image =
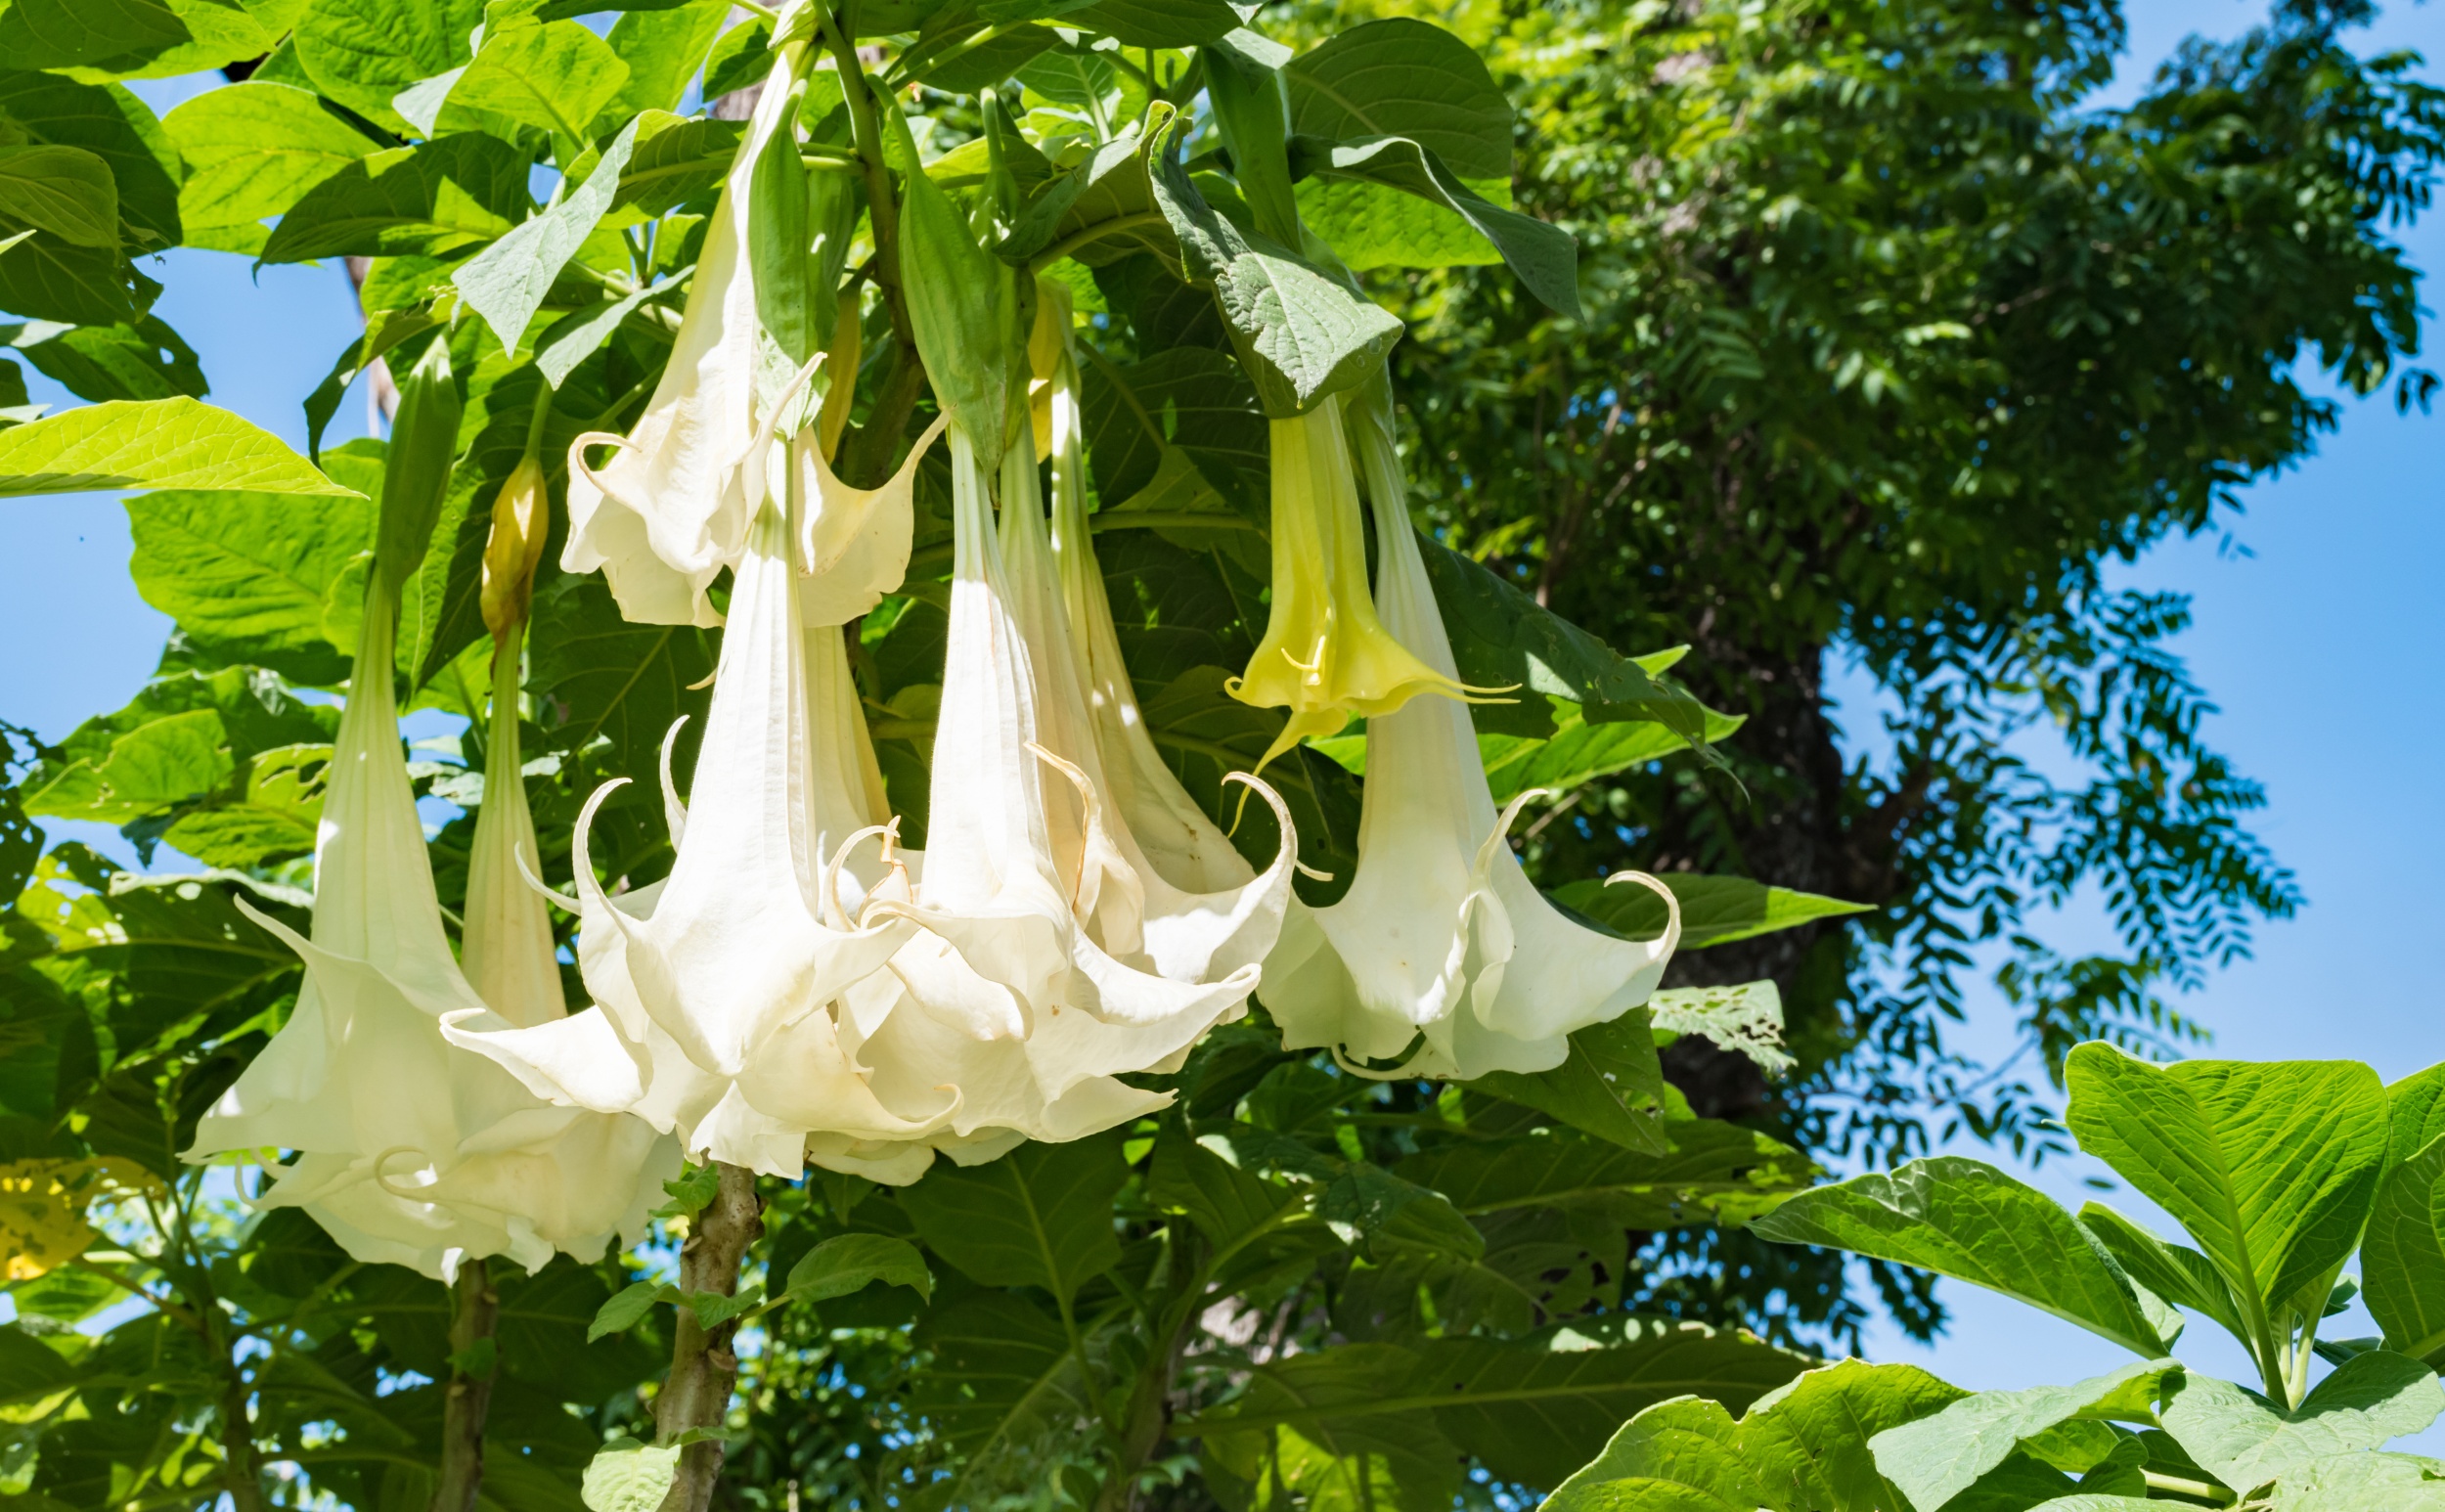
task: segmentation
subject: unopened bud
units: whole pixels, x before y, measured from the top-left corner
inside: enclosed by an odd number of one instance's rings
[[[543,556],[549,525],[548,494],[540,462],[530,457],[520,462],[497,495],[481,569],[480,605],[484,621],[497,642],[507,640],[527,617],[534,575]]]

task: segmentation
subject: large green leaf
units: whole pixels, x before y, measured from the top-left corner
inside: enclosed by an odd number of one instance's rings
[[[260,256],[266,262],[293,262],[337,255],[387,256],[406,254],[442,256],[503,237],[524,218],[532,202],[526,188],[528,160],[510,144],[484,134],[464,133],[418,146],[388,150],[350,162],[307,191],[274,228]]]
[[[2327,1456],[2378,1447],[2394,1439],[2423,1431],[2445,1410],[2445,1389],[2430,1366],[2403,1356],[2378,1350],[2352,1357],[2317,1385],[2296,1409],[2286,1412],[2245,1388],[2198,1373],[2189,1374],[2159,1415],[2164,1428],[2201,1467],[2242,1492]]]
[[[1952,1156],[1913,1161],[1889,1175],[1873,1174],[1800,1194],[1752,1225],[1755,1233],[1777,1242],[1821,1245],[1910,1266],[1994,1290],[2065,1318],[2151,1359],[2161,1354],[2164,1334],[2105,1247],[2052,1199],[1985,1163]]]
[[[1380,137],[1340,144],[1296,142],[1292,157],[1293,173],[1318,176],[1330,184],[1355,186],[1359,194],[1303,197],[1303,215],[1311,203],[1321,213],[1311,226],[1338,248],[1348,242],[1365,250],[1353,266],[1436,266],[1483,261],[1473,250],[1450,256],[1448,223],[1438,222],[1419,237],[1386,233],[1388,219],[1396,226],[1405,206],[1404,197],[1456,221],[1499,256],[1535,297],[1560,314],[1578,317],[1577,245],[1569,233],[1490,200],[1449,170],[1433,150],[1405,137]]]
[[[1349,27],[1284,67],[1292,132],[1335,142],[1388,136],[1408,138],[1434,152],[1452,173],[1468,179],[1508,179],[1512,171],[1512,111],[1478,52],[1447,31],[1421,20],[1395,17]]]
[[[229,668],[211,673],[178,673],[156,679],[120,710],[87,720],[26,777],[22,786],[29,813],[116,824],[142,820],[163,806],[205,800],[215,784],[263,752],[329,743],[335,729],[336,713],[300,704],[271,677],[249,668]],[[209,741],[198,747],[199,734]]]
[[[469,63],[471,32],[486,15],[483,0],[315,0],[296,26],[296,58],[321,93],[393,132],[406,129],[408,123],[393,107],[393,97],[409,86]]]
[[[531,321],[559,275],[608,209],[634,144],[638,123],[631,121],[603,153],[592,175],[549,209],[518,226],[471,259],[455,275],[454,284],[466,303],[485,320],[506,351],[515,353]]]
[[[14,0],[0,15],[0,55],[16,67],[42,69],[94,65],[115,71],[129,70],[191,40],[190,28],[163,0]]]
[[[2387,1154],[2389,1131],[2384,1088],[2371,1069],[2356,1062],[2190,1062],[2156,1067],[2094,1042],[2074,1049],[2067,1061],[2067,1123],[2085,1151],[2100,1158],[2183,1224],[2230,1284],[2247,1316],[2268,1317],[2352,1253],[2368,1218]]]
[[[1668,725],[1650,721],[1584,722],[1582,706],[1567,699],[1546,697],[1555,734],[1545,738],[1492,733],[1478,735],[1481,755],[1494,800],[1498,805],[1533,787],[1565,794],[1585,783],[1690,748],[1690,741]],[[1722,741],[1739,730],[1745,719],[1703,710],[1703,737],[1710,743]]]
[[[973,1279],[988,1286],[1037,1286],[1052,1294],[1065,1308],[1081,1283],[1117,1264],[1121,1253],[1112,1226],[1112,1203],[1129,1176],[1116,1136],[1106,1135],[1058,1144],[1025,1143],[1006,1156],[973,1168],[939,1161],[924,1178],[903,1190],[901,1200],[929,1248]]]
[[[2383,1331],[2389,1349],[2436,1364],[2445,1362],[2445,1134],[2441,1134],[2409,1158],[2393,1166],[2380,1184],[2361,1250],[2361,1278],[2365,1304]]]
[[[2112,1252],[2132,1279],[2169,1304],[2199,1312],[2225,1328],[2247,1348],[2251,1343],[2247,1325],[2236,1309],[2231,1290],[2210,1260],[2198,1251],[2160,1237],[2107,1206],[2093,1201],[2084,1204],[2078,1215],[2081,1223]]]
[[[1878,1472],[1868,1443],[1875,1435],[1926,1417],[1968,1395],[1916,1367],[1848,1360],[1803,1373],[1781,1389],[1762,1398],[1737,1422],[1719,1402],[1689,1397],[1648,1407],[1617,1431],[1598,1456],[1558,1485],[1543,1505],[1547,1512],[1888,1512],[1904,1505]]]
[[[1669,1149],[1653,1155],[1568,1131],[1550,1131],[1509,1139],[1477,1140],[1399,1162],[1398,1175],[1445,1195],[1462,1213],[1473,1216],[1525,1208],[1589,1208],[1623,1228],[1667,1228],[1719,1219],[1736,1223],[1750,1218],[1810,1179],[1815,1170],[1803,1155],[1761,1134],[1712,1120],[1671,1119],[1664,1127]]]
[[[328,109],[309,91],[278,83],[249,81],[203,93],[174,110],[162,121],[189,172],[177,200],[188,245],[243,253],[260,253],[270,234],[263,222],[288,213],[309,189],[346,165],[377,151],[379,146]]]
[[[2156,1404],[2168,1379],[2181,1376],[2180,1366],[2168,1358],[2131,1365],[2068,1386],[1979,1393],[1950,1403],[1935,1413],[1876,1434],[1869,1443],[1878,1470],[1917,1507],[1942,1507],[1999,1466],[2027,1441],[2071,1420],[2119,1419],[2154,1426]]]
[[[102,403],[0,431],[0,497],[138,487],[267,493],[352,498],[358,493],[335,483],[276,438],[231,413],[184,396],[153,401]]]
[[[1306,1206],[1306,1194],[1240,1168],[1219,1151],[1191,1138],[1178,1126],[1167,1125],[1155,1146],[1146,1183],[1147,1200],[1168,1211],[1184,1213],[1217,1250],[1244,1244],[1262,1230],[1284,1222],[1287,1215]]]
[[[451,87],[434,122],[435,132],[483,131],[513,138],[519,126],[529,126],[555,137],[571,156],[591,140],[591,125],[617,100],[630,75],[629,65],[602,39],[575,21],[561,21],[539,26],[516,26],[486,37],[483,49]]]
[[[681,117],[657,111],[645,112],[637,121],[638,139],[613,202],[613,225],[658,216],[722,184],[743,137],[744,123],[701,117]]]
[[[714,665],[714,639],[697,627],[635,624],[623,619],[599,574],[563,574],[537,590],[528,689],[537,699],[541,725],[552,749],[583,751],[599,737],[610,741],[606,770],[651,783],[661,741],[677,719],[692,714],[691,731],[700,730],[708,696],[703,689]],[[678,754],[683,772],[693,748],[684,743]]]
[[[1681,913],[1681,949],[1698,949],[1801,926],[1819,919],[1871,912],[1871,906],[1772,886],[1746,878],[1668,872],[1658,879],[1671,892]],[[1616,934],[1631,939],[1654,939],[1663,936],[1668,920],[1667,905],[1653,890],[1635,883],[1587,879],[1567,884],[1554,893],[1558,901]]]
[[[0,253],[0,308],[42,320],[53,320],[84,325],[108,325],[141,319],[160,290],[158,285],[135,271],[118,250],[77,246],[49,237],[37,235],[15,239]]]
[[[1268,1507],[1297,1496],[1296,1504],[1336,1510],[1387,1506],[1402,1509],[1449,1507],[1460,1487],[1461,1453],[1442,1433],[1430,1409],[1413,1403],[1399,1411],[1366,1411],[1391,1384],[1408,1381],[1420,1364],[1412,1351],[1390,1345],[1360,1343],[1271,1361],[1253,1372],[1232,1415],[1266,1420],[1263,1427],[1234,1432],[1219,1421],[1201,1444],[1211,1470],[1264,1489]]]
[[[1241,14],[1226,0],[1095,0],[1083,8],[1061,7],[1059,12],[1065,22],[1101,31],[1134,48],[1183,48],[1214,42],[1242,25]]]
[[[329,618],[343,579],[373,547],[375,508],[367,499],[311,499],[270,494],[175,492],[147,494],[126,502],[136,548],[131,567],[139,594],[171,618],[207,653],[223,661],[269,666],[301,683],[330,686],[345,676],[346,650],[331,639]]]
[[[0,215],[76,245],[117,250],[118,241],[117,188],[106,161],[81,148],[54,146],[0,147]]]

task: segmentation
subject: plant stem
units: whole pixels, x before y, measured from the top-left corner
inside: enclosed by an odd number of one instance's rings
[[[669,1444],[690,1429],[719,1430],[724,1423],[739,1365],[733,1347],[735,1320],[706,1331],[691,1308],[678,1308],[671,1373],[654,1404],[658,1442]],[[680,1257],[680,1290],[734,1295],[745,1251],[763,1231],[753,1172],[717,1162],[719,1184],[715,1198],[696,1216]],[[678,1472],[659,1512],[707,1512],[723,1465],[724,1445],[716,1439],[689,1444],[682,1452]]]
[[[473,1512],[483,1473],[483,1439],[496,1367],[493,1350],[499,1304],[483,1259],[463,1259],[452,1288],[453,1313],[449,1337],[453,1369],[444,1400],[442,1457],[431,1512]]]
[[[2206,1483],[2144,1470],[2143,1478],[2149,1489],[2200,1499],[2221,1505],[2228,1504],[2229,1498],[2221,1490]]]
[[[269,1512],[262,1486],[260,1461],[253,1438],[246,1386],[240,1366],[229,1353],[226,1339],[220,1341],[222,1369],[221,1435],[225,1466],[223,1485],[230,1497],[233,1512]]]

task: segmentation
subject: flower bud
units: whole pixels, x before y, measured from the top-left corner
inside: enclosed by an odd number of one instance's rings
[[[481,565],[480,605],[484,622],[498,644],[511,640],[527,617],[534,575],[541,561],[549,526],[549,504],[541,463],[532,456],[522,459],[496,496],[490,533]]]

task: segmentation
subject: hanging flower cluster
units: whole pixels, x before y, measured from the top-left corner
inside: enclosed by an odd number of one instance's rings
[[[1330,908],[1296,898],[1297,830],[1280,796],[1251,772],[1228,777],[1272,811],[1281,843],[1260,870],[1180,785],[1139,709],[1094,551],[1070,294],[981,251],[975,226],[923,172],[908,173],[898,285],[939,411],[872,489],[838,475],[885,470],[867,432],[858,469],[839,465],[859,373],[857,280],[822,339],[775,288],[756,209],[772,161],[795,173],[808,29],[789,22],[707,231],[667,369],[627,434],[582,433],[569,451],[567,571],[600,570],[629,619],[724,628],[700,749],[683,800],[666,737],[658,778],[675,862],[664,879],[632,888],[597,876],[589,835],[618,778],[584,805],[566,893],[544,883],[518,773],[519,640],[549,510],[535,443],[497,502],[482,605],[496,639],[487,792],[475,828],[462,956],[449,952],[397,743],[388,667],[402,571],[376,572],[327,809],[312,940],[293,939],[310,976],[295,1016],[199,1132],[198,1155],[292,1149],[260,1201],[305,1204],[355,1252],[447,1273],[459,1255],[598,1253],[682,1154],[789,1178],[812,1164],[901,1184],[944,1155],[964,1164],[1122,1125],[1169,1101],[1124,1078],[1178,1069],[1202,1035],[1263,1001],[1290,1048],[1325,1047],[1356,1075],[1461,1078],[1560,1065],[1570,1034],[1644,1002],[1678,936],[1635,944],[1574,924],[1534,891],[1506,841],[1525,796],[1496,813],[1465,704],[1505,693],[1461,683],[1410,526],[1386,378],[1272,421],[1270,619],[1234,696],[1285,714],[1258,771],[1305,740],[1366,719],[1368,767],[1356,877]],[[850,665],[854,622],[901,587],[911,559],[918,471],[929,460],[948,480],[953,556],[924,850],[902,843]],[[547,899],[577,916],[574,958],[592,1004],[566,1012]],[[919,156],[888,97],[878,97],[899,155]],[[1370,590],[1362,497],[1378,540]],[[988,143],[1007,125],[988,99]]]

